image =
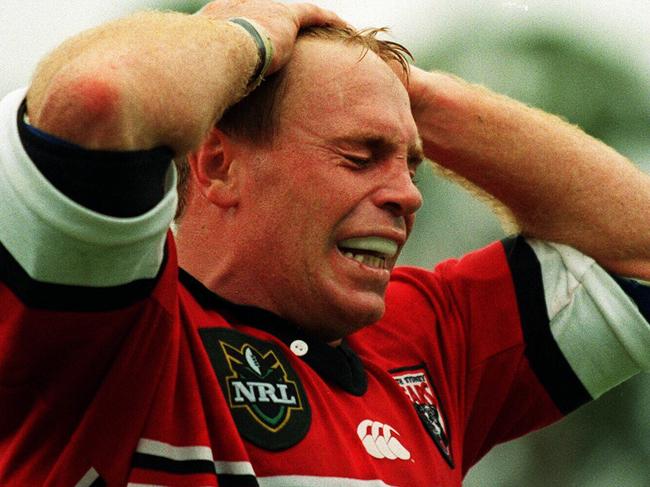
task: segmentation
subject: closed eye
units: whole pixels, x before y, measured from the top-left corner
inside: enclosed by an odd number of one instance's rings
[[[370,157],[365,157],[356,155],[348,154],[342,154],[345,159],[351,162],[355,165],[360,168],[364,168],[371,164],[374,158]],[[417,171],[422,160],[418,158],[418,161],[414,165],[414,169],[409,170],[411,180],[414,185],[417,185],[420,181],[418,176]]]
[[[370,164],[371,162],[371,158],[347,154],[343,155],[347,160],[360,167],[364,167]]]

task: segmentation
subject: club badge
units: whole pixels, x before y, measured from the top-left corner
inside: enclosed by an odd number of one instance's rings
[[[251,337],[230,329],[216,328],[206,328],[199,331],[236,424],[241,435],[255,445],[268,450],[283,450],[296,444],[306,436],[311,422],[311,413],[307,398],[299,378],[286,359],[277,345]]]
[[[416,366],[394,369],[389,371],[394,379],[400,386],[407,397],[414,406],[417,413],[425,428],[434,441],[438,449],[451,468],[455,468],[452,456],[450,431],[438,397],[425,365],[421,364]]]

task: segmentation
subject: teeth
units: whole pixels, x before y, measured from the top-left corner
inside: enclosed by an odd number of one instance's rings
[[[342,241],[338,244],[341,248],[354,250],[369,251],[381,254],[387,258],[391,258],[395,256],[399,246],[392,240],[375,236],[370,236],[368,237],[351,238]]]
[[[385,259],[381,257],[373,256],[365,254],[354,254],[351,252],[344,252],[344,256],[351,259],[370,267],[382,269],[386,269]]]

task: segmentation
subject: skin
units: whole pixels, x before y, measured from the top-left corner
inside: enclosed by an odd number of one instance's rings
[[[29,118],[37,128],[90,149],[128,150],[146,149],[163,145],[172,148],[177,155],[199,147],[208,132],[225,110],[247,94],[248,83],[258,61],[257,47],[251,36],[243,29],[228,22],[230,18],[240,16],[251,19],[263,27],[274,47],[274,55],[268,74],[278,70],[289,60],[299,28],[307,26],[325,24],[340,25],[344,22],[332,12],[306,3],[283,4],[266,0],[219,0],[205,6],[199,15],[184,15],[172,12],[143,12],[99,26],[69,39],[39,63],[27,95]]]
[[[301,327],[328,340],[337,339],[378,320],[384,313],[384,296],[396,255],[385,269],[372,268],[343,256],[336,243],[348,238],[375,235],[394,240],[401,249],[409,235],[422,197],[411,179],[422,157],[419,138],[405,86],[393,70],[373,53],[367,53],[360,61],[361,48],[330,41],[309,39],[299,41],[287,69],[287,89],[281,105],[279,131],[271,147],[260,147],[249,141],[232,139],[214,130],[210,141],[191,160],[195,175],[193,195],[178,234],[179,262],[211,289],[233,301],[261,306],[297,323]]]
[[[508,208],[521,232],[532,237],[568,244],[592,257],[608,271],[624,276],[650,280],[650,233],[646,230],[650,215],[650,177],[613,149],[574,126],[559,118],[444,73],[427,72],[413,67],[409,87],[413,112],[428,158],[459,175],[495,198]]]
[[[67,41],[40,64],[27,97],[30,120],[38,128],[88,148],[125,150],[169,146],[179,155],[192,150],[193,193],[178,238],[180,263],[210,288],[233,301],[265,307],[326,338],[337,339],[381,317],[388,271],[369,270],[342,258],[335,244],[344,238],[377,234],[393,238],[401,247],[410,230],[420,196],[408,179],[418,155],[418,129],[426,156],[481,188],[508,207],[525,235],[570,244],[618,274],[650,279],[650,243],[645,228],[650,220],[650,180],[621,155],[562,120],[444,74],[412,70],[407,92],[390,68],[369,52],[361,61],[359,49],[337,45],[294,44],[300,26],[342,22],[334,14],[307,4],[283,4],[262,0],[216,0],[196,16],[149,12],[112,22]],[[276,48],[270,73],[289,63],[287,90],[283,99],[280,130],[271,148],[226,137],[213,127],[225,109],[246,95],[248,82],[258,60],[255,44],[247,32],[225,21],[234,16],[250,17],[266,30]],[[359,166],[357,159],[367,157],[371,152],[370,165]],[[381,140],[369,145],[368,136]]]

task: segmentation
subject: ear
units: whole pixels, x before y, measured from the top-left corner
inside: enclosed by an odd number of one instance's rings
[[[205,198],[217,206],[225,208],[236,206],[239,199],[238,175],[237,164],[233,164],[234,158],[233,144],[226,134],[217,128],[212,128],[198,149],[188,155],[188,161],[195,181],[199,190]]]

